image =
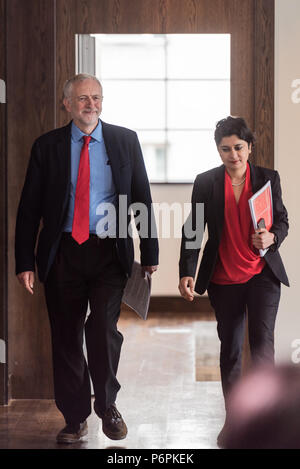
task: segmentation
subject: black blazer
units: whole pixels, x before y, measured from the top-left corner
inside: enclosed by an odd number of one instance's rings
[[[62,228],[67,213],[69,200],[71,173],[71,121],[67,126],[53,130],[39,137],[33,144],[30,160],[17,214],[15,245],[16,269],[16,274],[25,271],[34,271],[36,261],[40,280],[44,282],[54,259],[61,238]],[[149,183],[146,172],[139,142],[135,132],[125,128],[102,122],[103,136],[107,153],[109,158],[117,195],[127,195],[127,201],[120,209],[123,220],[127,221],[127,227],[130,220],[128,213],[128,206],[135,202],[142,202],[148,207],[148,229],[151,234],[151,218],[152,203]],[[117,226],[117,245],[120,260],[125,272],[130,276],[134,255],[133,240],[130,236],[118,238],[119,231]],[[141,260],[141,265],[158,265],[158,242],[156,238],[145,237],[140,240]],[[36,254],[34,249],[41,219],[43,223],[39,236]]]
[[[218,256],[218,250],[222,234],[224,219],[224,186],[225,166],[223,165],[198,175],[194,183],[192,195],[192,212],[191,212],[193,227],[195,230],[195,203],[204,203],[204,229],[207,224],[208,232],[208,240],[205,246],[195,285],[195,291],[200,294],[203,294],[207,288],[214,271]],[[265,260],[278,280],[289,287],[289,282],[278,249],[280,245],[288,233],[289,226],[287,212],[282,201],[280,181],[278,172],[273,170],[253,165],[249,162],[252,188],[253,193],[257,192],[266,182],[271,181],[273,204],[273,214],[274,222],[270,230],[276,234],[278,238],[278,242],[275,248],[269,249],[265,256]],[[200,249],[186,249],[185,244],[187,240],[183,228],[182,233],[181,251],[179,264],[180,274],[180,278],[187,276],[195,277],[197,265]]]

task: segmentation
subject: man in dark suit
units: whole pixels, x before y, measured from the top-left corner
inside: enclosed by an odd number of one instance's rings
[[[70,79],[64,87],[64,106],[73,119],[68,125],[54,130],[40,137],[34,142],[17,216],[15,249],[16,255],[16,273],[21,284],[33,295],[35,260],[37,265],[40,282],[44,283],[46,300],[51,328],[55,395],[56,405],[65,418],[66,425],[58,434],[57,441],[61,443],[73,443],[87,433],[87,418],[91,412],[90,376],[93,384],[95,399],[94,408],[96,413],[102,420],[103,431],[110,439],[121,439],[126,437],[127,431],[126,425],[115,404],[117,393],[120,388],[116,376],[123,338],[117,327],[123,291],[131,271],[134,256],[133,241],[127,230],[130,220],[130,204],[138,202],[147,207],[148,218],[145,222],[148,229],[147,234],[140,237],[140,246],[142,271],[152,274],[158,267],[158,242],[154,236],[151,195],[141,150],[136,133],[128,129],[108,124],[98,119],[102,109],[102,86],[94,76],[80,74]],[[86,338],[88,365],[83,354],[83,330]],[[41,218],[43,222],[35,257],[35,245]],[[86,320],[88,302],[90,306],[90,314]]]

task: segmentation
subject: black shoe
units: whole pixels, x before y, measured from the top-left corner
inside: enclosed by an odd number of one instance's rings
[[[87,423],[85,420],[83,423],[67,424],[58,434],[56,439],[57,443],[71,444],[72,443],[78,442],[81,438],[82,437],[88,433],[88,428]]]
[[[122,417],[115,404],[112,404],[106,411],[102,413],[98,411],[96,404],[95,406],[95,410],[98,415],[102,420],[102,429],[104,434],[109,438],[113,440],[120,440],[125,438],[127,434],[127,427]]]
[[[225,449],[225,439],[228,428],[228,423],[225,421],[224,425],[219,434],[217,438],[217,444],[220,449]]]

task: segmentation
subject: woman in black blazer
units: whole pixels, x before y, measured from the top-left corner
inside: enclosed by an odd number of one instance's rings
[[[274,362],[274,326],[279,303],[281,283],[289,285],[288,279],[278,249],[288,232],[288,221],[287,212],[282,202],[280,180],[277,171],[255,166],[248,161],[255,141],[253,134],[243,118],[228,117],[216,123],[215,140],[223,165],[198,175],[194,184],[192,196],[192,228],[196,229],[196,203],[204,203],[204,224],[208,229],[208,240],[205,246],[196,281],[194,281],[200,248],[189,249],[187,244],[186,227],[183,227],[180,261],[180,278],[179,289],[182,296],[189,301],[193,300],[195,292],[202,294],[207,290],[210,301],[216,314],[218,335],[221,342],[220,362],[222,385],[225,401],[233,384],[240,376],[246,314],[246,307],[248,312],[249,341],[253,362]],[[248,204],[248,199],[270,179],[271,183],[273,202],[273,224],[270,230],[262,229],[254,231]],[[259,249],[269,248],[265,256],[260,258]]]

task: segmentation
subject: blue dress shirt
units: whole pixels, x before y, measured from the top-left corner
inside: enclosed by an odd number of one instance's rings
[[[116,207],[117,196],[115,186],[113,181],[110,163],[106,150],[103,137],[101,120],[99,119],[97,126],[90,135],[92,137],[89,146],[90,172],[90,208],[89,213],[90,233],[96,233],[97,224],[101,218],[103,223],[98,224],[97,234],[102,236],[107,229],[107,225],[103,222],[108,220],[108,215],[113,215],[112,211],[109,212],[102,209],[102,215],[96,214],[98,204],[109,203]],[[63,231],[68,232],[72,232],[76,187],[81,149],[82,149],[84,133],[72,121],[71,134],[71,174],[70,197],[67,216],[63,227]],[[112,224],[109,228],[112,229]],[[115,219],[113,223],[115,226]]]

